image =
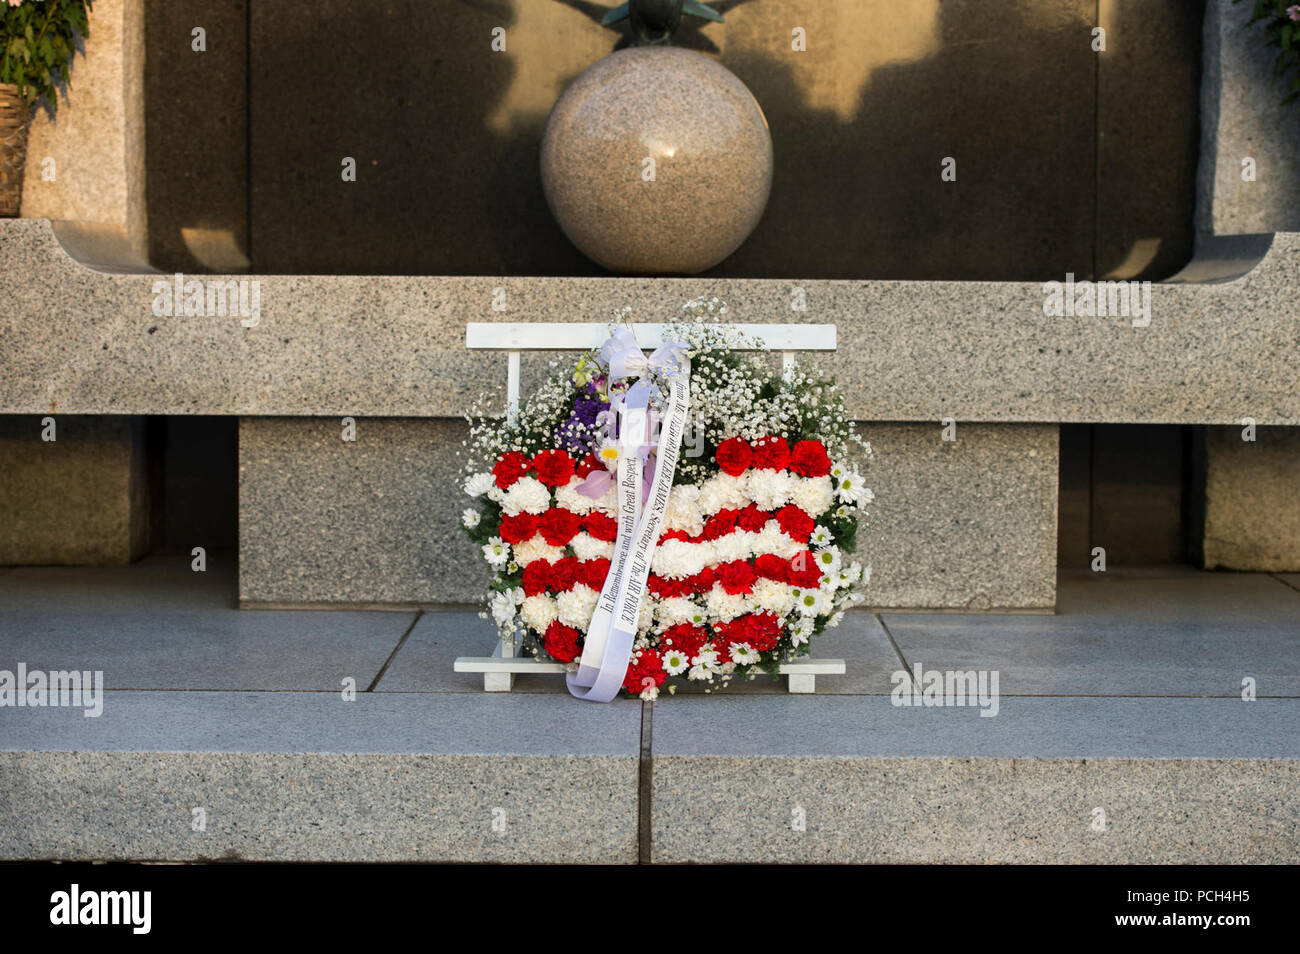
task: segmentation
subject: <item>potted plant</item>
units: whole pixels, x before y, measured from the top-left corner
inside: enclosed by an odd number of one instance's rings
[[[14,217],[19,214],[29,121],[33,105],[44,96],[52,114],[57,110],[59,88],[67,87],[69,65],[75,50],[76,36],[89,36],[88,14],[94,0],[0,0],[0,217]]]
[[[1251,24],[1262,21],[1269,36],[1268,44],[1279,49],[1274,66],[1275,79],[1290,89],[1282,103],[1285,105],[1300,101],[1300,3],[1295,0],[1254,0]],[[1242,0],[1232,0],[1236,4]]]

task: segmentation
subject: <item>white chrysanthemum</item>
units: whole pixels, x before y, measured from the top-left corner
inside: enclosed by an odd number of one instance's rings
[[[812,478],[797,478],[791,493],[791,501],[807,514],[815,519],[830,509],[834,502],[834,493],[830,476]]]
[[[813,634],[815,626],[815,620],[810,616],[803,616],[791,627],[791,641],[794,646],[798,646],[808,642]]]
[[[770,612],[779,617],[785,617],[794,607],[793,589],[790,585],[774,580],[763,578],[755,582],[752,592],[748,595],[747,600],[752,612]]]
[[[726,592],[721,585],[715,584],[708,593],[706,600],[706,608],[711,618],[724,622],[731,620],[745,613],[747,609],[744,594],[731,595]]]
[[[500,505],[504,504],[506,492],[494,483],[487,492],[488,499]]]
[[[756,470],[749,473],[748,490],[750,499],[762,509],[770,511],[779,509],[789,503],[797,477],[785,471]]]
[[[751,501],[747,487],[749,474],[743,474],[738,477],[733,477],[724,473],[718,473],[709,478],[700,486],[697,504],[702,515],[711,515],[722,509],[739,509]]]
[[[515,515],[522,512],[540,515],[552,506],[552,499],[549,489],[535,478],[523,477],[516,481],[506,493],[502,506],[504,512],[508,515]]]
[[[515,619],[516,611],[516,604],[511,592],[498,592],[493,597],[490,603],[491,615],[499,626],[504,626],[510,623]]]
[[[857,582],[862,577],[862,566],[858,563],[854,562],[842,567],[832,578],[837,587],[845,588],[850,586]]]
[[[753,554],[774,554],[788,560],[804,550],[804,546],[783,532],[778,522],[774,520],[769,520],[761,531],[755,535],[752,545]]]
[[[504,567],[510,560],[510,547],[502,541],[501,537],[492,537],[487,544],[482,546],[482,553],[489,564],[496,568]]]
[[[588,561],[600,558],[608,558],[612,559],[614,551],[614,543],[600,540],[585,532],[580,532],[571,539],[569,544],[572,548],[576,557],[581,561]]]
[[[465,527],[471,529],[475,527],[480,523],[481,517],[479,511],[471,508],[465,508],[462,513],[462,522]]]
[[[651,702],[657,700],[659,693],[659,687],[652,683],[645,688],[638,696],[642,701]]]
[[[852,507],[841,505],[835,509],[834,514],[837,518],[846,518],[850,516],[852,512]]]
[[[690,661],[684,652],[669,648],[662,653],[662,664],[666,673],[671,676],[676,676],[686,671],[690,665]]]
[[[564,548],[548,545],[540,534],[536,534],[527,540],[513,546],[515,561],[520,567],[525,566],[539,559],[544,559],[550,562],[558,561],[564,554]]]
[[[863,478],[857,472],[846,472],[839,480],[836,490],[836,495],[839,500],[848,504],[857,504],[863,497],[867,489],[863,484]]]
[[[549,627],[558,617],[558,609],[555,600],[548,595],[540,594],[525,598],[520,606],[519,614],[524,623],[539,634],[544,634]]]
[[[760,657],[758,652],[753,649],[748,643],[741,642],[732,644],[730,648],[730,660],[738,665],[750,665],[758,662]]]
[[[833,462],[828,476],[838,479],[849,471],[848,465],[843,462]]]
[[[742,560],[749,560],[753,553],[753,544],[758,535],[742,530],[736,530],[711,541],[714,549],[716,562],[721,563]]]
[[[559,593],[555,599],[559,621],[564,624],[585,632],[594,612],[599,595],[596,591],[584,584],[576,584],[572,589]]]
[[[833,628],[839,626],[845,615],[843,611],[837,611],[831,615],[826,624],[827,628]]]
[[[698,505],[699,488],[689,484],[673,486],[670,492],[668,504],[665,514],[664,526],[665,530],[680,530],[692,535],[698,535],[703,530],[703,516]]]
[[[823,575],[833,577],[839,572],[841,565],[841,551],[836,547],[830,546],[814,551],[814,558]]]
[[[808,617],[820,615],[825,611],[825,599],[820,589],[803,589],[796,591],[795,604],[800,613]]]
[[[829,529],[820,525],[816,525],[810,537],[809,544],[815,547],[824,547],[832,543],[833,535]]]
[[[671,626],[686,622],[690,622],[701,609],[692,601],[685,598],[674,597],[657,601],[655,605],[655,617],[660,627],[665,629]]]
[[[585,514],[596,508],[597,504],[596,500],[580,492],[577,488],[583,484],[584,480],[574,476],[567,484],[556,491],[556,505],[580,515]]]
[[[712,677],[720,672],[722,668],[718,661],[718,653],[713,650],[704,650],[694,658],[692,666],[687,677],[692,680],[709,681]]]
[[[680,579],[697,574],[706,566],[716,562],[714,546],[710,543],[691,543],[679,540],[668,540],[659,544],[651,559],[651,569],[656,575],[669,579]]]
[[[464,486],[465,493],[470,496],[477,497],[489,492],[495,484],[493,476],[489,473],[478,473],[467,477]]]

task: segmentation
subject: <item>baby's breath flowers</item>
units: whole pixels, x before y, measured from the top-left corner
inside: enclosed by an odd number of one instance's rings
[[[724,322],[726,305],[711,299],[688,302],[664,338],[685,342],[691,364],[689,422],[665,511],[663,534],[651,556],[648,581],[624,688],[630,694],[652,700],[670,678],[712,690],[808,653],[811,641],[860,601],[871,570],[851,559],[865,506],[875,501],[860,472],[871,456],[870,444],[859,439],[835,384],[810,363],[779,371],[763,346]],[[619,454],[617,407],[632,381],[611,379],[596,350],[553,372],[524,400],[512,422],[486,414],[484,401],[470,415],[463,489],[473,505],[462,514],[462,524],[493,571],[488,610],[504,641],[523,636],[523,650],[575,666],[600,592],[616,555],[615,483]],[[647,478],[659,464],[653,452],[644,464]],[[650,380],[665,394],[668,384],[654,372]],[[662,394],[651,399],[651,410],[664,411]]]

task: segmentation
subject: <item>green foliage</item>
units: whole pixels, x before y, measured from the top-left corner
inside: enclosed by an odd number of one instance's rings
[[[1300,18],[1300,10],[1296,9],[1300,0],[1253,0],[1253,12],[1250,23],[1262,22],[1270,37],[1268,44],[1279,49],[1274,66],[1274,79],[1287,87],[1289,92],[1282,101],[1283,105],[1300,102],[1300,19],[1293,18],[1292,13]],[[1242,0],[1232,0],[1236,4]]]
[[[89,36],[88,14],[94,0],[26,0],[17,6],[9,6],[7,0],[0,0],[0,83],[16,84],[29,104],[48,94],[51,111],[57,110],[57,86],[69,84],[69,65],[75,51],[76,38]]]

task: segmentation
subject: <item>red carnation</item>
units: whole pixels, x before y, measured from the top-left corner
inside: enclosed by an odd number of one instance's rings
[[[553,659],[562,663],[572,662],[580,653],[578,642],[581,635],[577,629],[561,624],[558,620],[552,622],[545,633],[544,646],[546,653]]]
[[[582,523],[588,534],[598,540],[606,542],[614,542],[617,537],[618,525],[615,520],[602,512],[594,511],[589,513],[583,518]]]
[[[744,594],[751,592],[754,583],[757,579],[757,575],[754,569],[748,562],[741,560],[721,564],[717,569],[717,579],[727,594],[734,595]]]
[[[747,619],[746,629],[747,641],[756,650],[763,652],[770,651],[776,646],[781,634],[781,624],[777,617],[768,611],[749,615]]]
[[[539,519],[537,515],[526,513],[520,513],[513,516],[504,516],[500,523],[498,534],[504,542],[512,545],[524,542],[536,534]]]
[[[663,599],[681,597],[690,592],[687,588],[688,580],[673,580],[650,573],[647,583],[648,590],[658,599]]]
[[[575,557],[567,556],[550,565],[549,576],[550,589],[556,592],[562,592],[571,588],[579,581],[580,565]]]
[[[610,570],[611,562],[608,558],[601,557],[579,564],[578,573],[578,580],[596,591],[601,591]]]
[[[721,470],[731,476],[738,476],[749,467],[752,459],[752,451],[747,442],[740,438],[730,438],[717,447],[716,460],[718,465]]]
[[[623,686],[630,694],[637,695],[649,688],[661,686],[667,680],[667,674],[663,669],[661,657],[657,651],[648,648],[640,651],[639,658],[635,658],[630,664],[626,673]]]
[[[793,585],[802,589],[811,589],[819,586],[823,575],[821,568],[815,557],[810,551],[804,550],[797,554],[790,560],[788,582]]]
[[[824,446],[820,441],[810,440],[796,442],[792,451],[789,466],[791,471],[805,477],[820,477],[829,474],[832,466]]]
[[[529,461],[523,454],[512,451],[503,455],[495,465],[492,472],[495,478],[496,485],[502,489],[507,489],[527,473]]]
[[[577,464],[576,471],[576,475],[580,478],[585,479],[592,472],[596,470],[603,469],[603,465],[594,453],[588,453],[582,461]]]
[[[774,554],[763,554],[756,557],[754,563],[756,571],[760,576],[780,582],[788,582],[789,570],[789,565],[786,560]]]
[[[542,559],[538,559],[524,566],[522,573],[522,587],[526,596],[533,596],[545,593],[550,585],[550,575],[551,567],[548,561]]]
[[[806,543],[814,528],[814,520],[798,507],[792,504],[781,508],[774,515],[784,533],[799,543]]]
[[[737,510],[723,509],[709,517],[705,524],[704,529],[701,535],[702,539],[708,541],[715,540],[734,531],[737,523]]]
[[[684,594],[704,592],[711,589],[716,579],[716,574],[713,568],[707,567],[700,572],[689,577],[682,581],[684,585]]]
[[[546,542],[553,546],[566,546],[579,530],[581,521],[577,514],[563,508],[551,508],[542,515],[537,528]]]
[[[538,478],[543,484],[554,487],[565,486],[574,475],[575,471],[575,464],[572,458],[566,451],[557,449],[548,449],[540,452],[533,458],[531,466],[538,473]]]
[[[751,503],[743,509],[737,512],[736,525],[741,529],[748,532],[758,532],[762,530],[769,518],[768,514],[756,505]]]
[[[680,652],[688,658],[692,659],[699,654],[708,637],[708,633],[704,627],[686,623],[678,623],[665,630],[661,638],[661,647]]]
[[[791,454],[789,446],[784,438],[779,436],[769,436],[756,443],[753,447],[753,466],[763,469],[784,470],[790,463]]]
[[[659,544],[669,540],[688,541],[691,539],[689,534],[683,530],[669,530],[662,533],[660,537]]]

